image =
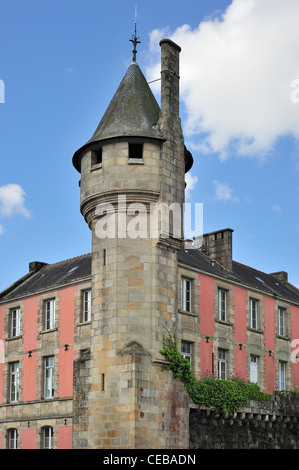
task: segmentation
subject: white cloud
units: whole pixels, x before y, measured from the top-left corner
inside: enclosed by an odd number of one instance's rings
[[[252,155],[263,158],[270,153],[278,137],[288,135],[299,139],[299,104],[290,98],[295,89],[291,86],[299,76],[299,63],[298,54],[299,32],[298,24],[299,12],[299,0],[233,0],[222,16],[213,16],[200,23],[193,31],[189,25],[183,25],[167,36],[181,46],[181,96],[187,116],[184,128],[185,136],[192,139],[193,147],[205,152],[218,152],[223,159],[227,157],[230,149],[234,148],[240,155]],[[156,30],[151,33],[151,54],[153,58],[154,47],[169,31]],[[151,80],[160,78],[158,51],[154,62],[147,72]]]
[[[4,233],[4,229],[2,225],[0,225],[0,236]]]
[[[25,198],[26,194],[20,185],[16,184],[8,184],[0,187],[0,215],[5,216],[20,215],[26,218],[30,218],[30,213],[25,206]]]
[[[234,202],[238,201],[238,197],[237,196],[233,196],[233,189],[226,183],[220,183],[217,179],[213,181],[215,193],[215,197],[217,200],[226,201],[224,202],[230,201]]]
[[[189,197],[191,192],[194,188],[195,187],[198,180],[197,176],[193,176],[189,171],[185,176],[186,187],[185,191],[185,195],[186,199]]]
[[[282,210],[281,206],[277,205],[273,205],[272,207],[273,211],[279,214],[283,211]]]

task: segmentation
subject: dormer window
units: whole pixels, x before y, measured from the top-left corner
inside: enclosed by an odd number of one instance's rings
[[[129,143],[129,158],[142,158],[143,156],[143,144],[137,143]]]

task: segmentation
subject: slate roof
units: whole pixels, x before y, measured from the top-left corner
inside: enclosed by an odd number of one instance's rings
[[[277,280],[274,276],[262,272],[237,262],[233,261],[233,268],[231,272],[223,268],[217,263],[212,263],[210,258],[198,250],[194,249],[186,249],[182,247],[178,254],[178,261],[182,264],[186,265],[204,272],[212,276],[221,277],[229,282],[236,282],[253,289],[257,289],[266,294],[273,295],[299,304],[299,290],[287,282]],[[31,295],[54,288],[60,288],[90,278],[91,274],[91,253],[53,264],[45,265],[36,272],[29,273],[5,290],[0,293],[0,303],[5,303],[9,301]]]
[[[86,254],[81,256],[73,258],[53,264],[46,264],[36,272],[30,272],[18,281],[0,293],[0,302],[3,303],[14,299],[36,294],[43,291],[53,288],[63,287],[69,284],[81,281],[91,276],[91,254]]]
[[[85,145],[75,152],[73,159],[73,163],[76,169],[80,172],[80,155],[82,151],[91,144],[100,141],[112,138],[121,137],[147,137],[161,140],[163,138],[155,126],[159,118],[160,108],[141,70],[134,61],[129,67],[106,111],[91,139]]]
[[[203,253],[195,249],[189,249],[181,248],[178,254],[178,261],[183,264],[187,265],[206,272],[210,275],[219,276],[227,279],[228,281],[240,283],[251,288],[257,289],[267,294],[274,295],[299,304],[299,290],[287,282],[280,281],[271,274],[267,274],[255,269],[237,262],[233,260],[231,272],[223,268],[217,263],[212,263],[210,258]]]

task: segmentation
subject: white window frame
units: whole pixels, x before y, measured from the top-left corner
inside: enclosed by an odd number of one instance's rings
[[[185,358],[192,364],[192,343],[190,342],[185,341],[181,341],[181,355]]]
[[[84,290],[82,294],[83,301],[82,312],[82,318],[83,322],[87,322],[91,320],[91,290]]]
[[[219,348],[218,349],[218,379],[226,380],[227,378],[227,351],[223,349]]]
[[[11,310],[11,337],[16,337],[20,335],[20,308],[15,308]]]
[[[285,384],[286,386],[286,362],[282,361],[279,361],[279,366],[278,370],[279,374],[279,391],[285,391],[286,389]]]
[[[250,327],[255,330],[258,329],[258,300],[254,299],[250,299]]]
[[[46,356],[48,357],[44,357],[44,397],[45,399],[49,399],[54,397],[54,356]]]
[[[279,336],[285,336],[285,309],[281,307],[279,307],[278,310],[278,332]]]
[[[45,426],[43,429],[43,448],[46,449],[52,449],[53,447],[53,428],[50,426]]]
[[[218,320],[223,321],[227,321],[227,291],[223,289],[218,289]]]
[[[250,355],[250,382],[254,383],[258,383],[259,377],[258,369],[259,363],[259,357],[255,355]]]
[[[183,311],[190,312],[192,311],[192,280],[184,277],[182,277],[181,280],[181,308]]]
[[[55,325],[55,299],[50,299],[45,301],[45,329],[48,330],[54,329]]]
[[[9,397],[11,403],[15,403],[18,402],[19,398],[19,362],[13,362],[9,364],[10,374],[10,388],[9,393],[10,393]]]
[[[17,442],[18,438],[17,429],[13,428],[12,428],[8,430],[8,449],[17,449]]]

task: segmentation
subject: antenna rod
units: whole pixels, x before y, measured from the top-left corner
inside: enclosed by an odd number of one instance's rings
[[[141,42],[137,40],[140,38],[137,38],[137,8],[135,5],[135,27],[134,34],[130,40],[130,42],[132,42],[134,47],[133,48],[133,62],[137,62],[136,61],[137,48],[136,48],[138,43],[140,43]]]

